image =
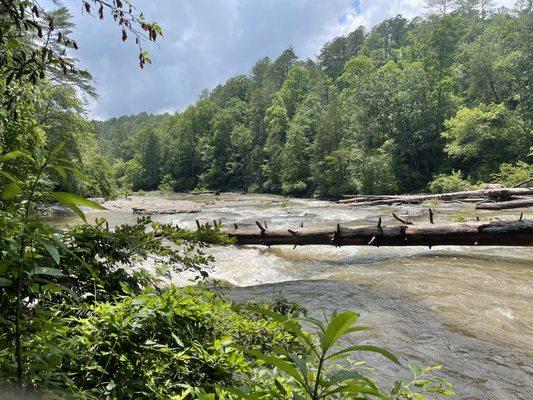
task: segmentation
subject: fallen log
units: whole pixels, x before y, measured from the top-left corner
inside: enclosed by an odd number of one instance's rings
[[[214,191],[193,191],[189,193],[193,195],[198,195],[213,194],[217,196],[221,194],[222,193],[218,190]]]
[[[533,181],[533,177],[528,179],[527,179],[518,183],[513,186],[513,188],[521,187],[522,186]]]
[[[381,218],[376,226],[354,227],[343,227],[339,225],[335,228],[325,229],[269,230],[258,224],[260,230],[236,230],[228,233],[229,237],[236,238],[236,245],[291,245],[295,246],[304,245],[363,246],[367,245],[378,246],[428,246],[447,245],[502,246],[533,246],[533,220],[500,221],[486,222],[471,222],[436,224],[381,226]]]
[[[480,197],[487,198],[498,201],[507,200],[515,196],[526,196],[533,195],[533,188],[501,188],[497,189],[485,189],[437,194],[407,195],[399,195],[393,197],[361,202],[359,197],[355,198],[338,200],[338,202],[342,204],[348,204],[357,203],[357,205],[363,205],[367,206],[376,205],[387,205],[407,203],[419,203],[424,201],[433,200],[449,201]]]
[[[526,198],[528,199],[523,199],[508,201],[488,203],[490,202],[480,203],[476,205],[476,209],[487,210],[496,210],[511,209],[527,207],[533,207],[533,198]]]

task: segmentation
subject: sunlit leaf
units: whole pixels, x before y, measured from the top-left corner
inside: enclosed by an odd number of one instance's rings
[[[22,190],[18,184],[14,182],[10,182],[5,188],[2,192],[1,197],[2,200],[10,200],[21,194]]]
[[[353,345],[355,346],[350,346],[333,354],[327,357],[328,359],[344,354],[351,352],[358,351],[365,351],[378,353],[382,355],[397,364],[401,364],[400,363],[397,357],[387,350],[377,346],[369,345]]]
[[[64,275],[62,271],[58,269],[45,267],[36,267],[33,272],[33,275],[38,275],[57,276],[64,276]]]
[[[53,192],[48,196],[50,200],[55,200],[67,206],[70,205],[82,206],[94,209],[101,210],[106,210],[103,206],[97,203],[75,194],[66,192]]]
[[[334,344],[336,340],[343,336],[352,326],[358,319],[358,314],[354,312],[342,312],[341,314],[335,315],[327,326],[324,334],[321,339],[321,344],[323,349],[326,350]]]
[[[35,160],[28,154],[21,151],[16,150],[2,155],[0,155],[0,163],[18,158],[25,158],[33,162],[35,162]]]

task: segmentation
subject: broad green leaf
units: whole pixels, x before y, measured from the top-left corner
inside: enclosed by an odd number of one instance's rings
[[[75,194],[66,192],[53,192],[48,196],[50,200],[55,200],[67,206],[69,205],[82,206],[91,208],[99,210],[106,210],[103,206],[97,203]]]
[[[73,211],[86,223],[87,221],[85,215],[85,214],[80,208],[73,204],[64,204]]]
[[[78,206],[83,206],[95,209],[101,210],[105,210],[105,208],[99,204],[87,199],[83,197],[72,193],[62,192],[52,192],[48,197],[49,199],[57,201],[69,208],[73,211],[85,222],[86,222],[85,214],[83,212]]]
[[[395,363],[400,365],[400,363],[396,356],[395,356],[389,351],[377,346],[369,345],[353,345],[355,346],[350,346],[327,357],[327,360],[340,355],[351,352],[358,351],[365,351],[378,353],[382,355]]]
[[[36,267],[33,272],[33,275],[39,275],[58,276],[62,276],[64,275],[62,271],[58,269],[45,267]]]
[[[47,166],[52,169],[58,173],[64,181],[65,180],[67,179],[67,173],[65,169],[62,166],[52,165]]]
[[[361,373],[355,370],[342,370],[338,371],[328,378],[330,382],[331,383],[336,384],[347,381],[348,380],[364,378],[361,374]]]
[[[334,316],[331,320],[327,326],[325,331],[321,339],[321,344],[324,351],[328,349],[341,337],[347,332],[358,319],[358,313],[347,311],[349,312],[343,312]]]
[[[7,287],[12,285],[12,281],[6,278],[1,278],[0,276],[0,287]]]
[[[303,378],[295,367],[288,362],[276,357],[270,356],[265,355],[257,351],[253,350],[248,350],[248,353],[265,362],[272,365],[285,372],[291,376],[303,387],[305,387],[305,382]]]
[[[41,240],[40,242],[50,255],[57,265],[58,264],[60,263],[60,256],[58,248],[51,242],[47,240]]]
[[[364,386],[357,385],[349,385],[341,386],[324,394],[322,398],[326,398],[331,395],[337,393],[342,393],[363,394],[369,394],[377,397],[381,399],[387,399],[390,397],[385,396],[376,389]]]
[[[295,355],[291,354],[287,355],[291,360],[298,368],[301,372],[303,380],[304,383],[306,388],[309,388],[308,379],[308,373],[309,373],[306,360],[303,359]]]
[[[18,158],[22,157],[27,159],[33,162],[35,162],[35,161],[29,154],[16,150],[18,151],[14,151],[1,155],[0,156],[0,163]]]
[[[10,200],[14,198],[19,195],[22,191],[22,190],[18,184],[14,182],[10,182],[5,188],[2,192],[1,196],[2,200]]]
[[[42,285],[42,290],[46,292],[57,293],[58,293],[64,290],[64,287],[61,285],[53,283],[50,283],[43,286]]]
[[[12,182],[18,183],[20,181],[17,179],[12,175],[4,171],[1,171],[0,169],[0,175],[1,175],[5,177]]]

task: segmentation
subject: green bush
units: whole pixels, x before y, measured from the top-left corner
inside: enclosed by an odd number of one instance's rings
[[[160,183],[158,187],[159,192],[164,192],[169,193],[173,192],[175,187],[177,186],[177,182],[174,180],[170,174],[165,174],[162,178]]]
[[[516,164],[506,163],[501,164],[499,168],[499,172],[492,176],[495,182],[499,183],[507,187],[511,187],[527,180],[533,178],[533,164],[529,164],[523,161],[518,161]]]
[[[299,346],[293,334],[280,323],[255,312],[242,310],[212,292],[196,287],[180,288],[173,286],[161,292],[149,288],[139,296],[126,297],[115,302],[102,302],[77,310],[76,315],[51,318],[52,314],[46,314],[44,319],[37,319],[32,327],[33,335],[28,337],[26,379],[45,392],[61,392],[77,398],[100,399],[166,399],[181,394],[188,386],[207,392],[214,392],[214,385],[232,386],[239,385],[243,374],[251,372],[251,358],[242,349],[270,352],[275,348],[295,349]],[[59,307],[54,310],[59,316],[65,312]]]
[[[476,187],[467,180],[464,179],[460,170],[458,171],[453,171],[449,174],[439,174],[435,176],[428,186],[431,193],[446,193],[467,190],[472,190]]]

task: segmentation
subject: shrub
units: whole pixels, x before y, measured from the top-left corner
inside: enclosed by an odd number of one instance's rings
[[[169,193],[174,191],[174,189],[177,185],[176,179],[175,181],[170,174],[165,174],[162,178],[158,188],[159,191],[165,193]]]
[[[460,191],[467,190],[471,190],[475,188],[475,185],[473,185],[467,180],[463,179],[461,171],[453,171],[449,174],[439,174],[435,176],[428,186],[431,193],[444,193]]]
[[[500,165],[498,173],[491,175],[494,181],[503,185],[507,187],[511,187],[516,185],[529,179],[533,178],[533,164],[529,164],[523,161],[519,161],[514,164],[508,163],[504,163]]]
[[[178,395],[189,386],[207,392],[214,392],[214,385],[237,386],[242,375],[251,371],[251,356],[245,354],[242,349],[270,352],[275,348],[296,349],[298,345],[292,333],[285,329],[284,325],[255,312],[238,309],[231,303],[209,291],[196,287],[180,288],[173,286],[161,292],[149,289],[140,295],[124,298],[115,302],[101,302],[77,311],[88,316],[57,317],[45,323],[42,319],[34,324],[35,333],[28,339],[29,354],[27,379],[46,392],[62,392],[77,398],[144,399],[165,399]],[[56,312],[61,313],[61,309],[56,307]]]

